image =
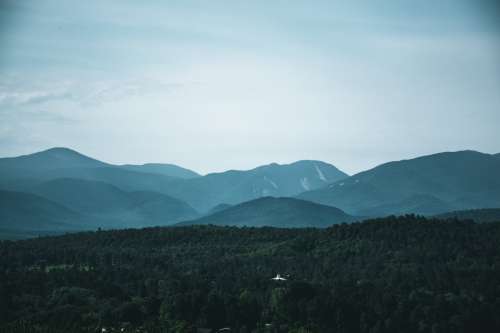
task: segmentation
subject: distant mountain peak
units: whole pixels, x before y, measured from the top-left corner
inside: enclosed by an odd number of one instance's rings
[[[321,161],[302,160],[287,164],[273,163],[257,167],[250,170],[231,170],[223,172],[210,174],[183,182],[172,183],[168,190],[170,194],[187,202],[200,211],[205,212],[220,203],[225,203],[233,205],[250,200],[265,196],[282,197],[294,196],[306,190],[322,188],[328,184],[349,176],[339,170],[335,166]]]
[[[67,147],[53,147],[40,152],[41,153],[68,153],[80,155],[83,155],[78,152],[77,151]]]
[[[325,188],[302,193],[298,197],[303,199],[334,206],[340,208],[349,213],[358,215],[373,214],[378,216],[396,213],[407,213],[432,214],[453,209],[457,210],[474,208],[497,207],[500,199],[500,160],[493,155],[471,150],[464,150],[452,152],[444,152],[397,161],[388,162],[334,183]]]
[[[247,170],[249,171],[261,168],[274,167],[280,167],[301,166],[306,166],[323,165],[334,166],[326,162],[319,160],[310,160],[304,159],[306,160],[299,160],[288,163],[280,163],[274,162],[256,167],[253,169]]]
[[[201,177],[201,175],[194,171],[189,169],[184,168],[174,164],[162,163],[144,163],[146,164],[136,165],[128,164],[122,165],[119,167],[130,170],[149,173],[158,174],[171,177],[175,177],[185,179],[189,179],[194,178]]]
[[[55,147],[31,154],[25,155],[24,156],[46,155],[55,156],[63,156],[78,157],[87,159],[97,161],[97,160],[81,153],[73,149],[66,147]],[[103,163],[105,162],[101,162],[99,163]]]
[[[156,174],[172,178],[181,178],[186,179],[200,177],[199,174],[193,171],[173,164],[151,163],[147,163],[140,165],[115,165],[100,161],[90,157],[70,148],[64,147],[55,147],[30,154],[14,157],[0,158],[0,169],[4,168],[4,173],[7,168],[12,175],[12,170],[32,170],[34,174],[49,170],[76,168],[94,168],[109,167],[122,169],[122,171],[131,171],[150,174]]]
[[[99,167],[108,166],[110,165],[82,154],[69,148],[61,147],[55,147],[49,149],[31,154],[23,155],[18,157],[0,158],[0,168],[5,168],[13,170],[31,170],[35,172],[39,172],[43,170],[51,170],[64,168],[87,167]]]

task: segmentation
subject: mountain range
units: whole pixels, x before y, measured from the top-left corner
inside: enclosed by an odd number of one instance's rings
[[[35,233],[45,231],[71,231],[75,229],[141,227],[155,225],[170,225],[180,221],[191,220],[211,213],[220,208],[269,195],[278,196],[292,196],[309,189],[315,189],[348,176],[330,164],[318,161],[301,161],[287,165],[272,164],[245,171],[234,170],[202,176],[195,172],[172,164],[114,165],[94,159],[67,148],[54,148],[20,157],[0,158],[0,190],[5,190],[1,201],[13,203],[4,208],[4,213],[10,215],[2,227],[12,227]],[[36,203],[30,213],[24,213],[18,207],[29,206],[28,202]],[[44,217],[39,226],[35,223],[37,216]],[[20,216],[14,219],[17,210]]]
[[[96,160],[66,148],[54,148],[38,153],[12,158],[0,158],[0,188],[17,191],[31,191],[32,187],[42,182],[60,178],[70,178],[104,182],[115,186],[125,191],[153,191],[183,200],[203,214],[220,203],[235,204],[265,196],[293,196],[307,190],[318,189],[334,181],[347,177],[347,175],[330,164],[318,161],[300,161],[286,165],[272,164],[245,171],[233,170],[220,173],[213,173],[202,177],[193,171],[170,164],[114,165]]]
[[[500,159],[496,156],[473,151],[458,151],[441,153],[405,160],[386,163],[369,170],[356,174],[320,189],[301,193],[298,198],[336,207],[354,215],[373,216],[412,213],[427,215],[432,215],[454,210],[500,207]]]
[[[389,162],[350,176],[328,163],[311,160],[304,160],[282,165],[274,163],[247,170],[232,170],[204,175],[173,164],[115,165],[97,160],[67,148],[54,148],[28,155],[0,159],[1,220],[0,229],[12,234],[17,229],[25,234],[107,228],[141,227],[154,225],[193,224],[227,224],[243,226],[305,227],[310,226],[321,227],[336,223],[357,221],[360,216],[371,217],[412,213],[433,216],[461,210],[500,208],[500,154],[486,154],[474,151],[446,152],[399,161]]]
[[[348,175],[329,164],[319,161],[304,160],[289,164],[280,165],[275,163],[258,167],[247,171],[232,170],[220,173],[212,173],[205,176],[186,180],[180,180],[172,181],[169,185],[168,194],[186,201],[201,212],[205,212],[222,203],[227,204],[236,204],[265,196],[288,197],[297,195],[302,192],[321,188],[335,181],[348,177]]]

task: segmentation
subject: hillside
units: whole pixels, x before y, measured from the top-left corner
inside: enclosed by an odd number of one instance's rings
[[[296,205],[286,206],[287,200],[275,201],[269,200],[255,201],[263,206],[253,207],[242,205],[246,210],[239,211],[239,204],[266,197],[291,197],[337,208],[351,216],[368,216],[372,217],[413,213],[431,216],[451,211],[486,208],[500,208],[500,159],[493,155],[470,151],[440,153],[411,159],[386,163],[350,177],[333,166],[324,162],[307,160],[281,165],[275,163],[243,171],[232,170],[200,176],[191,171],[174,165],[162,164],[129,165],[117,166],[98,161],[66,148],[56,148],[18,158],[0,158],[0,189],[37,194],[58,203],[74,211],[97,219],[89,222],[93,226],[103,223],[105,227],[135,227],[155,225],[162,225],[191,220],[201,215],[207,215],[200,222],[208,221],[208,216],[223,217],[222,213],[240,212],[230,218],[254,225],[300,226],[329,224],[319,215],[313,215],[313,209],[302,204],[300,209],[294,210]],[[213,223],[242,223],[227,220],[227,216]]]
[[[235,204],[265,196],[294,196],[304,191],[318,188],[348,176],[331,165],[318,161],[301,161],[285,165],[271,164],[244,171],[230,171],[200,176],[192,171],[178,166],[167,164],[124,165],[118,166],[101,162],[66,148],[56,148],[29,155],[11,158],[0,158],[0,189],[28,192],[41,183],[60,178],[70,178],[104,182],[126,191],[151,191],[161,193],[182,200],[204,214],[220,203]]]
[[[147,173],[158,174],[166,176],[171,177],[186,179],[195,178],[201,176],[199,174],[191,170],[172,164],[150,163],[139,165],[132,165],[128,164],[120,166],[121,168],[129,170]]]
[[[362,172],[318,190],[301,193],[298,198],[337,207],[349,213],[362,215],[374,213],[379,216],[400,213],[435,214],[452,210],[495,207],[500,207],[500,160],[494,156],[473,151],[462,151],[442,153],[420,157],[413,159],[386,163],[369,170]]]
[[[187,222],[183,222],[178,225],[205,224],[256,227],[271,226],[269,227],[292,228],[315,227],[323,228],[335,224],[345,222],[351,222],[356,220],[353,216],[349,216],[339,209],[292,198],[284,198],[264,197],[236,205],[231,207],[227,207],[222,210],[196,220]]]
[[[187,202],[201,212],[206,212],[220,203],[235,204],[266,196],[283,197],[293,196],[305,191],[320,188],[335,181],[347,177],[347,175],[331,165],[320,161],[300,161],[287,165],[272,164],[258,167],[254,169],[243,171],[232,170],[220,173],[215,173],[185,181],[174,181],[169,185],[168,193]]]
[[[31,189],[32,192],[84,214],[107,220],[105,227],[140,227],[156,225],[168,225],[180,221],[193,218],[198,216],[197,212],[187,204],[179,200],[160,193],[148,191],[139,191],[127,192],[107,183],[87,180],[66,178],[60,178],[37,185]]]
[[[478,332],[496,333],[500,330],[498,277],[500,273],[500,223],[479,224],[468,222],[430,220],[409,216],[333,226],[326,229],[241,228],[206,226],[158,228],[90,232],[12,242],[0,242],[0,331],[5,332],[71,332],[120,331],[123,327],[126,332],[209,332],[229,327],[234,332],[272,331],[281,333],[292,332],[361,332]],[[286,281],[270,280],[278,273],[286,277]]]
[[[163,174],[134,171],[90,158],[70,149],[64,148],[54,148],[48,150],[24,156],[8,158],[0,158],[0,188],[18,191],[28,191],[31,187],[43,182],[60,178],[73,178],[105,182],[128,191],[140,190],[153,191],[164,193],[170,182],[177,178]]]
[[[234,205],[232,205],[221,203],[209,210],[205,215],[210,215],[224,210],[233,206]]]
[[[35,153],[16,157],[0,158],[0,167],[7,168],[27,170],[37,169],[44,170],[50,170],[63,168],[86,167],[97,167],[108,166],[109,164],[102,162],[84,155],[69,148],[57,147]]]
[[[5,233],[17,238],[23,235],[32,236],[40,233],[63,232],[89,229],[86,228],[83,216],[57,203],[33,194],[8,191],[0,191],[0,234]]]
[[[0,158],[0,184],[9,184],[24,179],[36,179],[42,177],[46,172],[66,168],[91,168],[106,167],[110,165],[81,154],[73,150],[65,148],[53,148],[47,150],[31,154],[16,157]]]
[[[476,209],[470,210],[454,211],[434,216],[437,218],[445,219],[454,218],[461,220],[472,220],[479,223],[492,222],[500,222],[500,209],[496,208],[490,209]]]

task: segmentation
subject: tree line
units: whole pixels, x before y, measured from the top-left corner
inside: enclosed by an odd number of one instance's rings
[[[249,332],[500,332],[500,223],[477,224],[470,221],[428,219],[410,215],[333,226],[326,229],[290,229],[201,226],[156,228],[87,232],[19,241],[0,241],[0,330],[8,332],[105,332],[215,332],[220,331]],[[278,273],[286,277],[286,281],[270,280]]]

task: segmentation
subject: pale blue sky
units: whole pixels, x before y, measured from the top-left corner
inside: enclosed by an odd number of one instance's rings
[[[120,163],[172,162],[203,172],[219,171],[231,168],[244,169],[271,162],[285,163],[300,159],[322,159],[352,174],[383,162],[446,150],[474,149],[486,152],[500,152],[500,55],[499,8],[495,0],[394,1],[112,1],[0,0],[0,156],[18,155],[55,146],[67,146],[105,161]]]

